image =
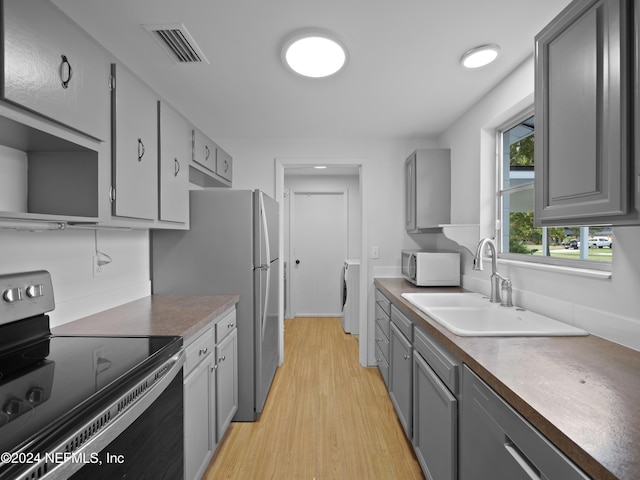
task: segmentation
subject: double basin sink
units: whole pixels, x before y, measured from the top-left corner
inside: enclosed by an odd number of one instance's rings
[[[499,304],[489,302],[488,298],[480,294],[474,293],[403,293],[402,296],[412,304],[453,333],[460,336],[579,336],[588,335],[588,332],[543,315],[528,311],[518,307],[506,307]]]

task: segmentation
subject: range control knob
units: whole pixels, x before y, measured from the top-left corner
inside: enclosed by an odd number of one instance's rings
[[[34,404],[38,404],[42,402],[44,397],[44,390],[41,388],[37,387],[33,387],[28,391],[26,395],[26,399],[29,403]]]
[[[42,284],[36,284],[34,285],[29,285],[26,289],[26,293],[27,297],[32,298],[43,296],[44,292]]]
[[[3,300],[8,303],[13,303],[17,301],[22,300],[23,296],[22,295],[22,289],[18,287],[14,288],[10,288],[4,291],[3,296]]]
[[[7,416],[11,417],[19,415],[21,411],[21,403],[19,400],[15,399],[10,399],[3,407],[3,411]]]

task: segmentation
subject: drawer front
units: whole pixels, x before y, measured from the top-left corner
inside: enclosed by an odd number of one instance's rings
[[[221,341],[228,335],[236,328],[236,312],[235,308],[230,311],[220,320],[215,324],[215,343],[217,344]]]
[[[184,369],[184,375],[185,377],[206,358],[213,352],[213,334],[211,328],[207,328],[197,338],[186,347],[186,359]]]
[[[439,345],[426,333],[419,328],[414,328],[414,347],[426,361],[444,384],[456,395],[459,391],[459,365],[455,358]]]
[[[376,322],[380,327],[387,339],[389,338],[389,329],[390,321],[389,317],[382,309],[379,305],[376,305]]]
[[[376,362],[385,384],[388,388],[389,384],[388,379],[389,369],[389,365],[387,360],[382,353],[381,348],[376,345]]]
[[[390,309],[391,303],[379,290],[375,290],[375,298],[376,302],[387,315],[388,317],[390,314]]]
[[[388,364],[389,357],[388,352],[389,354],[389,339],[384,334],[380,325],[376,322],[375,339],[376,345],[379,349],[382,355]]]
[[[410,320],[393,305],[391,305],[391,320],[405,336],[409,341],[409,342],[413,342],[413,322]]]

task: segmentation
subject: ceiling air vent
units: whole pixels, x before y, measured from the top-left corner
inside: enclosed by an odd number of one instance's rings
[[[186,63],[209,63],[202,51],[195,42],[183,24],[163,24],[161,25],[142,25],[142,26],[174,61],[181,64]]]

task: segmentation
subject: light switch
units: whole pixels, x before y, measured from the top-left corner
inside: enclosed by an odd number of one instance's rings
[[[375,259],[379,259],[379,247],[375,246],[374,246],[372,247],[371,248],[371,258]]]

